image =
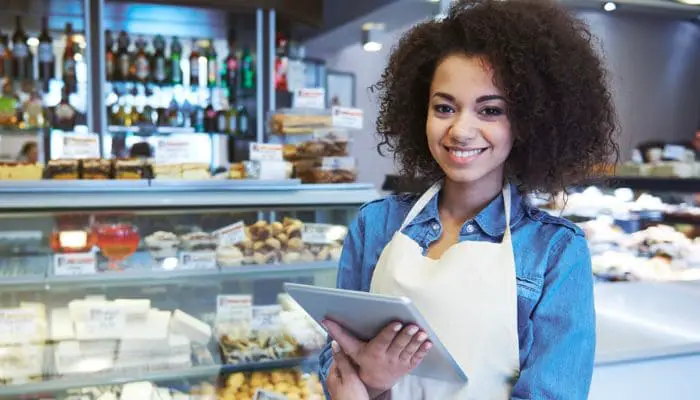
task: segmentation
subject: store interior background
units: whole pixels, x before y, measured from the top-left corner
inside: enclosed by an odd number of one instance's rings
[[[594,35],[600,39],[602,52],[607,61],[617,109],[622,128],[620,141],[622,161],[629,159],[633,148],[644,141],[659,139],[670,141],[690,141],[700,121],[700,21],[691,22],[688,16],[697,15],[697,9],[662,0],[622,2],[616,11],[610,13],[602,10],[599,1],[586,1],[570,2],[577,14],[589,24]],[[375,1],[384,4],[363,16],[308,40],[306,44],[308,55],[326,60],[329,69],[356,73],[356,106],[364,110],[366,134],[354,137],[354,150],[359,162],[359,180],[381,186],[386,176],[394,171],[393,160],[378,155],[376,151],[376,137],[372,133],[377,113],[375,99],[368,89],[380,76],[392,47],[396,44],[401,35],[417,23],[439,12],[441,4],[417,0]],[[362,26],[366,22],[383,23],[385,27],[382,50],[368,53],[359,40]],[[335,13],[351,5],[337,6],[326,7],[326,13]],[[372,1],[351,1],[364,4]]]

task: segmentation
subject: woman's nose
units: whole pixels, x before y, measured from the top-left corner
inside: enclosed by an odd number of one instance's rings
[[[450,127],[449,136],[456,142],[468,142],[476,138],[479,134],[480,128],[478,119],[469,116],[468,113],[463,113],[455,120],[453,125]]]

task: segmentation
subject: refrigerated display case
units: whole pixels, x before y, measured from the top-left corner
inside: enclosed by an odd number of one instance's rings
[[[214,182],[186,183],[147,181],[44,181],[0,186],[0,354],[0,398],[66,398],[70,395],[134,390],[149,393],[161,390],[188,393],[207,391],[226,399],[225,393],[240,393],[241,398],[250,398],[257,387],[280,391],[293,398],[312,399],[314,378],[304,374],[313,371],[317,351],[325,342],[324,332],[281,292],[283,281],[333,286],[343,238],[360,204],[378,198],[378,192],[370,185],[303,185],[293,181],[261,183],[245,182]]]

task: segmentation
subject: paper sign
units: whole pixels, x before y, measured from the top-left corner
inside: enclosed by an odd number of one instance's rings
[[[325,89],[321,88],[302,88],[304,89],[299,89],[294,92],[293,108],[304,108],[321,109],[325,109]]]
[[[249,159],[252,161],[283,161],[283,146],[279,144],[250,143],[249,151],[250,149]]]
[[[192,151],[193,147],[189,141],[185,139],[171,138],[165,138],[160,140],[159,140],[155,149],[155,158],[157,164],[167,164],[186,163],[193,160]]]
[[[87,275],[96,273],[96,257],[94,253],[74,253],[70,254],[54,254],[54,274],[58,276],[71,275]]]
[[[271,392],[261,389],[257,389],[254,394],[253,399],[254,400],[287,400],[289,399],[285,396],[281,394]]]
[[[100,158],[99,141],[97,135],[92,135],[88,136],[63,136],[63,151],[62,158],[71,159]]]
[[[270,305],[266,306],[256,306],[252,308],[252,319],[251,328],[252,330],[267,331],[272,331],[279,330],[281,322],[280,320],[280,316],[282,309],[280,305]]]
[[[665,145],[663,152],[663,158],[668,160],[681,161],[685,161],[686,149],[684,146],[676,145]]]
[[[219,321],[237,322],[239,321],[249,323],[253,319],[252,296],[250,295],[217,295],[217,301],[216,320]]]
[[[102,337],[123,332],[126,326],[126,315],[120,307],[116,306],[100,305],[102,306],[92,306],[87,311],[87,317],[85,324],[84,336],[95,337]]]
[[[28,339],[36,335],[37,321],[37,315],[35,310],[31,309],[0,309],[0,338],[6,339],[2,342],[14,342],[14,340],[8,340],[16,338],[20,340],[17,341],[23,341],[22,338],[26,338]]]
[[[239,221],[239,222],[229,225],[218,230],[213,232],[213,236],[218,239],[219,245],[224,246],[229,246],[237,244],[241,242],[246,239],[245,230],[245,225],[243,221]]]
[[[332,116],[332,124],[334,127],[338,127],[356,129],[363,129],[363,110],[355,108],[339,107],[333,107],[331,112]]]
[[[322,162],[321,169],[325,171],[343,170],[348,171],[354,171],[356,166],[355,158],[351,157],[323,157]]]
[[[180,265],[182,269],[195,270],[217,269],[216,253],[212,251],[202,251],[200,252],[182,252],[180,255]]]

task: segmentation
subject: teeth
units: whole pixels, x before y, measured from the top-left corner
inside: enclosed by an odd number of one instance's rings
[[[474,156],[479,154],[485,149],[480,149],[465,151],[463,151],[451,149],[450,152],[459,158],[466,158]]]

